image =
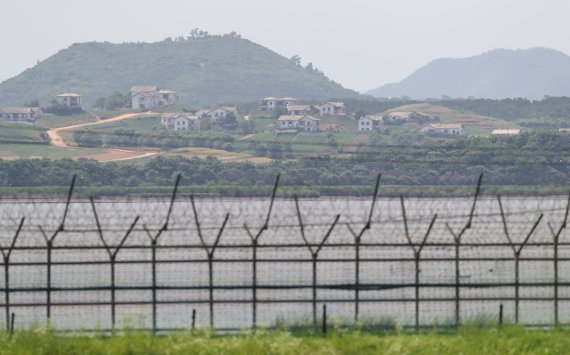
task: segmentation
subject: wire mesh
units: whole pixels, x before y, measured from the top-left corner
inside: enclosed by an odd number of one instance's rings
[[[380,176],[372,198],[276,198],[279,177],[269,198],[216,198],[177,195],[176,187],[170,197],[115,199],[74,199],[72,185],[66,200],[0,200],[0,245],[4,271],[0,277],[4,323],[8,328],[12,312],[17,315],[18,328],[49,321],[60,330],[108,330],[126,326],[158,331],[191,328],[195,311],[195,326],[225,330],[301,324],[316,325],[322,318],[322,305],[328,305],[328,315],[344,323],[396,324],[417,329],[438,324],[455,326],[475,319],[499,320],[499,310],[504,308],[504,320],[529,325],[553,325],[570,323],[570,243],[566,227],[570,198],[558,196],[517,197],[479,196],[480,179],[472,198],[381,198]]]

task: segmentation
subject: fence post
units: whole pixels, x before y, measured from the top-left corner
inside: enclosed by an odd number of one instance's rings
[[[11,254],[15,246],[17,240],[20,234],[23,227],[25,220],[24,216],[20,221],[20,223],[12,240],[11,244],[8,248],[8,250],[4,250],[0,245],[0,251],[3,257],[4,267],[4,273],[5,281],[4,279],[5,297],[5,305],[6,329],[9,330],[10,322],[10,285],[9,272],[10,260]]]
[[[332,233],[340,218],[340,215],[337,215],[334,221],[323,238],[321,242],[317,245],[317,249],[315,251],[311,244],[306,237],[304,225],[297,196],[295,195],[294,197],[297,214],[298,219],[302,238],[305,243],[311,254],[312,260],[312,300],[313,326],[317,328],[317,269],[318,255],[320,251]]]
[[[196,329],[196,309],[193,309],[192,312],[192,318],[191,329],[193,333]]]
[[[448,223],[446,223],[446,227],[453,237],[455,246],[455,255],[454,259],[455,263],[455,325],[456,327],[460,325],[460,290],[461,286],[460,279],[460,253],[461,239],[464,234],[467,230],[471,228],[476,206],[480,192],[481,187],[483,178],[483,174],[480,174],[474,196],[472,205],[467,223],[465,225],[458,234],[454,232]]]
[[[542,219],[544,215],[542,213],[534,224],[524,240],[518,249],[512,240],[510,235],[506,218],[502,204],[501,196],[499,194],[497,197],[501,215],[502,222],[505,235],[510,245],[513,250],[514,255],[515,277],[515,298],[514,302],[515,306],[515,324],[518,324],[519,320],[519,280],[519,263],[520,255],[523,249],[538,226]]]
[[[410,236],[408,224],[406,211],[404,202],[404,198],[401,194],[400,198],[403,220],[405,232],[405,236],[409,244],[413,251],[415,263],[415,328],[417,332],[419,329],[420,297],[419,290],[420,292],[420,263],[421,253],[425,245],[435,223],[439,215],[435,214],[431,221],[429,226],[417,250]]]
[[[214,287],[213,272],[214,254],[217,247],[220,241],[225,228],[231,214],[226,214],[225,218],[220,228],[213,245],[209,247],[205,240],[203,236],[201,227],[193,195],[191,195],[191,203],[194,215],[195,223],[197,230],[199,239],[207,255],[209,283],[208,282],[209,298],[209,322],[211,330],[214,330]]]
[[[327,306],[325,303],[323,306],[323,311],[322,318],[323,316],[322,323],[322,328],[323,336],[326,337],[327,333]]]
[[[503,322],[503,304],[500,304],[499,315],[499,326],[502,326]]]
[[[371,228],[373,214],[380,185],[380,182],[382,174],[379,174],[376,181],[375,188],[372,198],[371,206],[369,212],[368,219],[366,223],[358,235],[347,222],[346,226],[352,235],[354,239],[355,247],[355,288],[354,321],[358,322],[359,317],[360,289],[360,250],[362,238],[365,232]]]
[[[272,194],[268,211],[264,225],[261,227],[255,236],[248,227],[246,223],[244,223],[244,228],[251,240],[252,244],[252,327],[254,330],[257,329],[257,249],[260,239],[262,235],[269,227],[269,223],[278,187],[279,186],[280,174],[277,174],[276,180],[272,192]]]
[[[557,232],[550,222],[548,225],[549,229],[553,237],[554,245],[554,305],[554,314],[555,326],[558,327],[559,325],[559,267],[558,263],[559,247],[560,236],[562,232],[567,226],[567,222],[569,214],[570,208],[570,195],[569,193],[564,219]]]
[[[97,228],[97,232],[99,237],[109,256],[110,262],[110,280],[111,302],[111,320],[112,330],[114,330],[116,325],[116,283],[115,279],[116,275],[115,268],[116,258],[118,253],[135,227],[141,216],[137,216],[115,250],[113,251],[105,240],[103,232],[97,211],[95,205],[93,197],[89,197]]]

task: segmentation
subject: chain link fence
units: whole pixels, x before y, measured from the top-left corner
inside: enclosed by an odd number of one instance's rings
[[[417,329],[437,325],[456,325],[480,318],[540,326],[570,323],[570,242],[566,227],[570,202],[569,197],[508,197],[480,195],[481,177],[470,198],[381,198],[380,176],[370,198],[320,198],[278,197],[279,176],[269,198],[215,198],[178,194],[178,182],[169,198],[74,199],[73,182],[66,200],[0,199],[0,248],[4,270],[0,280],[5,325],[9,329],[15,315],[17,328],[50,322],[58,329],[76,331],[109,330],[130,325],[157,332],[203,327],[221,330],[251,329],[281,325],[317,325],[322,316],[322,306],[327,304],[329,316],[344,324],[398,325]]]

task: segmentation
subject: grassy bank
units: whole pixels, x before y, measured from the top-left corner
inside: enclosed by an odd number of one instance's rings
[[[436,333],[410,334],[398,332],[383,334],[362,333],[354,331],[346,332],[332,332],[325,338],[319,335],[304,334],[296,335],[286,332],[261,332],[255,335],[249,334],[226,336],[217,336],[204,332],[196,334],[181,333],[155,337],[149,334],[132,332],[110,337],[100,336],[72,336],[59,334],[49,330],[41,330],[18,332],[11,336],[5,333],[0,336],[0,354],[245,354],[435,354],[561,354],[568,353],[570,346],[570,330],[564,329],[545,331],[526,331],[520,328],[486,329],[467,328],[451,333]]]

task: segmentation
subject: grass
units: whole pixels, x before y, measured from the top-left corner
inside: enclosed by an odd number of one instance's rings
[[[6,142],[15,143],[19,142],[26,143],[24,142],[33,143],[42,143],[47,144],[46,130],[41,128],[22,123],[12,123],[0,122],[0,142]]]
[[[216,335],[207,331],[176,333],[160,336],[134,331],[125,331],[113,336],[96,335],[92,336],[70,335],[59,334],[51,329],[39,329],[17,332],[12,336],[5,333],[0,334],[0,354],[167,354],[171,355],[180,354],[427,354],[565,354],[570,348],[570,330],[560,329],[544,331],[527,331],[519,327],[491,328],[466,328],[449,332],[407,333],[397,330],[390,333],[364,333],[356,330],[344,331],[334,330],[325,338],[318,334],[308,332],[294,335],[286,331],[247,333],[235,335]]]
[[[97,119],[92,115],[86,112],[79,115],[65,116],[45,115],[36,121],[36,126],[44,128],[58,128],[73,125],[80,124],[97,121]]]
[[[46,145],[38,144],[21,144],[10,143],[6,144],[0,144],[0,159],[22,159],[39,158],[56,159],[71,158],[85,155],[102,153],[106,151],[106,149],[76,148],[58,148]]]

